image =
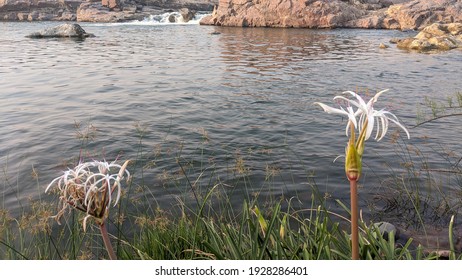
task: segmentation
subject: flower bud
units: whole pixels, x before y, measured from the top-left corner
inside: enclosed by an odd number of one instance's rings
[[[345,169],[346,175],[349,181],[358,181],[361,174],[361,167],[362,169],[361,159],[355,147],[355,145],[349,145],[347,149],[346,159],[345,164]]]
[[[346,175],[349,181],[358,181],[360,177],[361,173],[362,165],[361,160],[361,156],[358,152],[355,141],[355,137],[354,130],[352,127],[351,132],[352,132],[350,138],[346,151],[345,169]]]

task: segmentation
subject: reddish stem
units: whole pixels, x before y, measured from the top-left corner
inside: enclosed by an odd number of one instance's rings
[[[117,260],[117,258],[116,254],[115,254],[111,243],[108,235],[106,223],[103,220],[103,222],[98,225],[100,225],[100,229],[102,236],[104,244],[111,260]]]
[[[358,226],[358,214],[357,191],[357,181],[351,179],[350,184],[351,214],[351,230],[352,252],[352,259],[355,260],[359,260],[359,244],[358,239],[359,241]]]

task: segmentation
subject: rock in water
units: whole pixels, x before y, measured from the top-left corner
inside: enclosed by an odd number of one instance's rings
[[[41,31],[33,33],[25,37],[34,38],[81,38],[94,37],[94,35],[86,32],[79,24],[72,24],[66,23],[53,27],[47,28]]]
[[[384,238],[384,239],[388,240],[388,234],[394,231],[395,239],[397,239],[399,238],[399,231],[393,224],[386,222],[379,222],[374,224],[378,229]]]
[[[383,43],[380,43],[379,48],[381,49],[385,49],[389,48],[389,46]]]
[[[179,10],[179,14],[180,13],[182,17],[184,22],[189,22],[189,21],[194,19],[195,15],[195,12],[190,10],[187,8],[183,8]]]
[[[168,17],[168,21],[171,23],[175,23],[176,21],[176,16],[173,14],[172,14]]]
[[[419,33],[415,37],[398,40],[397,45],[399,48],[413,50],[420,52],[437,51],[444,51],[453,49],[458,48],[462,48],[462,23],[457,23],[443,24],[435,23],[426,27]]]

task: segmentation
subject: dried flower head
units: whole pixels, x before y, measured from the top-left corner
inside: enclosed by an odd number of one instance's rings
[[[54,179],[47,187],[45,192],[48,192],[52,187],[56,186],[59,196],[59,212],[53,217],[59,222],[59,220],[67,210],[69,211],[73,208],[77,209],[86,213],[83,224],[84,231],[86,229],[86,223],[89,217],[95,218],[98,223],[102,224],[108,215],[108,211],[111,201],[115,207],[119,200],[121,193],[121,181],[126,178],[127,181],[131,175],[126,168],[129,162],[127,160],[122,166],[113,162],[109,163],[105,161],[93,161],[81,163],[74,168],[64,172],[64,174]]]

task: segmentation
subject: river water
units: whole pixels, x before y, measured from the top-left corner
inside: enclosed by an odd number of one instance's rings
[[[259,193],[277,198],[283,195],[287,198],[296,195],[309,207],[310,191],[309,183],[313,178],[321,192],[333,202],[338,199],[348,205],[348,184],[344,176],[343,159],[333,160],[344,152],[346,121],[338,116],[324,114],[313,102],[333,103],[332,98],[346,90],[372,94],[386,88],[390,89],[376,104],[393,111],[410,131],[411,139],[393,141],[391,136],[397,127],[391,124],[389,135],[380,142],[368,141],[364,159],[364,174],[360,191],[361,207],[367,212],[372,197],[385,189],[384,183],[391,175],[405,175],[406,154],[400,149],[408,145],[420,150],[430,168],[447,168],[447,156],[460,157],[460,137],[462,130],[458,118],[450,118],[413,128],[427,98],[446,102],[447,97],[462,90],[462,56],[459,50],[434,54],[421,54],[399,50],[394,45],[382,50],[378,45],[396,37],[408,37],[416,34],[390,30],[363,30],[253,29],[213,27],[194,24],[164,24],[148,21],[118,24],[81,23],[82,28],[97,36],[83,40],[61,39],[28,39],[27,34],[58,24],[53,22],[14,23],[0,22],[0,127],[1,205],[16,216],[31,199],[48,198],[43,192],[49,182],[79,159],[133,159],[134,186],[139,186],[132,196],[149,197],[143,203],[151,207],[157,203],[163,207],[176,202],[175,196],[189,191],[189,184],[184,181],[183,170],[189,179],[204,188],[220,182],[222,187],[232,189],[232,201],[238,208],[243,198]],[[457,191],[459,186],[452,182],[443,186],[445,190]]]

